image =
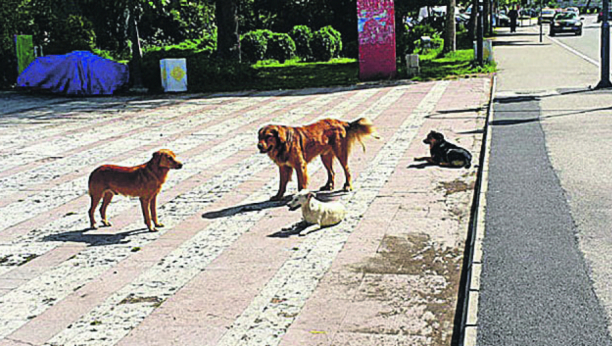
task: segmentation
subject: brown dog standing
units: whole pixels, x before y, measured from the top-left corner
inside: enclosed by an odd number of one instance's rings
[[[308,187],[307,164],[320,155],[327,172],[327,182],[320,190],[334,190],[334,177],[333,162],[334,158],[338,159],[344,171],[346,179],[343,190],[352,191],[351,176],[348,164],[348,158],[355,140],[360,142],[365,150],[362,139],[371,135],[376,138],[376,131],[370,120],[366,118],[360,118],[351,122],[332,119],[324,119],[310,125],[299,127],[295,127],[276,125],[269,125],[260,129],[258,135],[259,141],[257,147],[261,153],[266,153],[275,163],[279,167],[280,183],[278,192],[271,200],[280,200],[283,196],[294,169],[296,170],[299,191]]]
[[[102,204],[100,211],[103,226],[111,226],[106,217],[106,210],[114,195],[118,194],[128,196],[139,197],[146,226],[151,231],[156,231],[156,227],[164,227],[157,219],[156,206],[156,199],[167,176],[170,169],[182,169],[182,163],[176,160],[175,154],[171,150],[163,149],[154,153],[151,160],[141,165],[132,167],[126,167],[111,165],[103,165],[94,170],[89,177],[89,194],[91,198],[91,206],[89,210],[90,225],[92,229],[97,229],[94,214],[96,208],[102,198]],[[155,227],[150,224],[152,219]]]

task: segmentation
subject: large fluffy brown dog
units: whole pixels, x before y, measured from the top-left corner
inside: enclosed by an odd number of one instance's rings
[[[279,201],[283,196],[294,169],[296,170],[299,190],[307,188],[308,184],[307,164],[320,155],[327,172],[327,182],[320,190],[334,190],[334,175],[333,164],[334,156],[338,159],[344,171],[346,179],[344,190],[348,191],[352,190],[350,171],[348,165],[348,158],[355,140],[360,142],[365,151],[362,139],[369,135],[377,138],[375,129],[370,120],[366,118],[361,118],[352,122],[348,122],[332,119],[324,119],[310,125],[299,127],[293,127],[277,125],[269,125],[260,129],[258,135],[259,141],[257,146],[261,153],[265,153],[278,165],[280,174],[280,183],[278,193],[270,199]]]
[[[97,229],[94,214],[96,208],[101,199],[103,199],[100,211],[103,226],[111,226],[106,217],[106,209],[115,194],[135,197],[139,197],[146,226],[151,231],[157,231],[151,224],[151,218],[155,227],[164,227],[158,220],[156,210],[156,199],[167,176],[170,169],[182,169],[182,163],[176,160],[175,154],[169,150],[163,149],[154,153],[150,161],[141,165],[132,167],[126,167],[111,165],[103,165],[94,170],[89,177],[89,194],[91,198],[91,206],[89,210],[90,228]]]

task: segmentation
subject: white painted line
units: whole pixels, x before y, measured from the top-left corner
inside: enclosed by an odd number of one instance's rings
[[[598,61],[595,60],[591,58],[571,47],[563,43],[557,39],[549,37],[550,40],[556,43],[567,50],[583,59],[592,64],[598,67],[600,66]]]

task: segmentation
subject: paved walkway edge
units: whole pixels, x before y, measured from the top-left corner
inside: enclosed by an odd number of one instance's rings
[[[477,346],[477,331],[478,323],[477,319],[482,259],[482,241],[484,237],[485,224],[486,195],[488,186],[489,159],[491,144],[490,120],[493,114],[493,102],[495,98],[497,79],[496,75],[493,75],[491,81],[490,98],[485,122],[478,174],[475,188],[474,199],[472,204],[470,225],[466,241],[464,264],[464,270],[462,274],[459,293],[457,314],[460,319],[458,335],[452,344],[462,346]]]

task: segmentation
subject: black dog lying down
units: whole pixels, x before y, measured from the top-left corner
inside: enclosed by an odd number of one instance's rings
[[[431,157],[423,157],[415,158],[416,161],[427,161],[428,163],[435,164],[445,167],[449,167],[462,168],[460,167],[470,168],[472,156],[470,152],[465,149],[446,141],[443,134],[433,131],[431,131],[423,141],[425,144],[429,144]]]

